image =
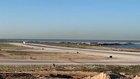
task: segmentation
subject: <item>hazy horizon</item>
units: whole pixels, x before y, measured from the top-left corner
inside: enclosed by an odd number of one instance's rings
[[[0,1],[0,39],[80,39],[101,40],[140,40],[140,22],[139,24],[140,18],[140,1],[138,0],[118,0],[114,1],[110,0],[102,1],[104,0],[4,0]]]

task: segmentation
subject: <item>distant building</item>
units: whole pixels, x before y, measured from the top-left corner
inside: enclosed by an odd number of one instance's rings
[[[23,44],[26,44],[25,40],[24,42],[23,40]]]
[[[90,42],[81,42],[81,44],[91,45],[90,44]]]

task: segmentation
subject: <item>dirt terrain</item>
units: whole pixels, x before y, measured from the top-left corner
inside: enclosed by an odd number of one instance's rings
[[[38,63],[36,62],[41,63],[45,63],[43,64],[48,63],[78,63],[80,60],[80,62],[84,62],[94,60],[106,59],[108,58],[100,55],[90,54],[85,53],[81,53],[77,51],[72,52],[66,51],[55,51],[45,50],[45,48],[41,48],[27,47],[31,45],[24,46],[20,45],[17,43],[13,43],[11,44],[1,44],[0,57],[1,64],[7,63],[11,64],[18,63],[16,64],[21,63],[31,63],[29,62],[35,63],[33,62]],[[56,50],[55,47],[54,50]]]
[[[16,64],[16,61],[19,64],[49,64],[53,63],[58,64],[98,64],[115,65],[113,64],[120,65],[139,65],[140,63],[140,53],[138,52],[119,51],[107,50],[88,49],[77,48],[63,47],[58,46],[54,46],[39,44],[30,44],[14,43],[10,43],[10,45],[13,45],[19,47],[23,47],[23,49],[4,49],[1,51],[1,55],[3,55],[6,57],[1,56],[3,57],[0,61],[4,62],[3,58],[6,59],[4,64]],[[9,61],[9,59],[14,59],[11,61]]]
[[[139,59],[140,53],[138,52],[119,51],[107,50],[87,49],[66,47],[54,46],[38,44],[32,44],[12,43],[4,43],[0,44],[0,79],[49,79],[47,78],[56,79],[106,79],[139,79],[140,71],[140,65],[139,67],[140,61],[140,57]]]
[[[0,79],[139,79],[140,77],[140,66],[124,66],[108,65],[104,66],[106,65],[59,65],[53,64],[51,65],[0,65]]]

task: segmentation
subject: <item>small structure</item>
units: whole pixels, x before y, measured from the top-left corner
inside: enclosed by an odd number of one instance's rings
[[[41,49],[44,50],[44,48]]]
[[[79,54],[79,52],[76,53]]]
[[[55,67],[56,66],[53,62],[53,67]]]
[[[24,41],[21,43],[26,44],[26,42]]]
[[[113,58],[113,56],[109,56],[109,58]]]

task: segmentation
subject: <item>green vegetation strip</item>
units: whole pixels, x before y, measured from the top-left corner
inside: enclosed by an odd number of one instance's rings
[[[18,46],[6,43],[0,43],[0,48],[4,48],[13,47],[18,47]]]
[[[30,52],[24,51],[6,51],[6,52],[11,54],[12,55],[29,55]]]
[[[108,65],[57,65],[51,64],[53,65],[16,65],[18,66],[10,65],[0,65],[0,72],[28,72],[43,71],[49,71],[53,70],[60,71],[81,71],[96,72],[105,72],[110,71],[118,73],[123,72],[121,73],[131,74],[135,75],[133,74],[139,74],[140,72],[140,65],[130,66],[124,66]]]

